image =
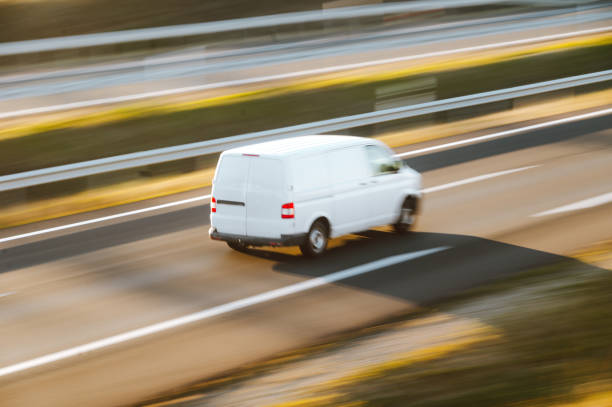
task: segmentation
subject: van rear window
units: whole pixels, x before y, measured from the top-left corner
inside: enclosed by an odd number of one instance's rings
[[[249,158],[240,156],[223,156],[215,177],[215,182],[226,187],[241,189],[245,187],[249,170]]]

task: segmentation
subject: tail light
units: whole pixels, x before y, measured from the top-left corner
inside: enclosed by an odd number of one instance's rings
[[[216,213],[217,203],[216,205],[216,200],[213,196],[211,199],[210,210],[211,208],[211,213]]]
[[[282,205],[281,210],[281,218],[286,219],[293,219],[295,216],[295,210],[294,205],[291,201],[291,203],[287,203]]]

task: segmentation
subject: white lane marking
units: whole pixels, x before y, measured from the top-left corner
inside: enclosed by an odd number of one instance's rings
[[[16,292],[6,292],[4,293],[0,293],[0,298],[12,295]]]
[[[605,115],[612,112],[612,108],[605,109],[578,115],[536,124],[514,129],[503,131],[459,141],[447,143],[397,154],[398,157],[405,157],[448,148],[492,139],[527,131],[543,128],[594,117]]]
[[[47,113],[79,108],[131,101],[198,91],[278,80],[293,78],[303,76],[323,74],[352,69],[358,69],[373,66],[407,61],[416,59],[447,55],[458,53],[477,51],[510,46],[522,45],[536,42],[554,40],[577,36],[609,31],[610,27],[594,28],[561,34],[548,35],[526,39],[502,42],[420,54],[336,66],[312,69],[288,73],[207,84],[128,95],[75,102],[57,105],[25,109],[10,112],[0,113],[0,120],[34,114]]]
[[[429,193],[447,189],[467,184],[481,181],[501,176],[518,172],[523,171],[541,166],[539,165],[534,165],[530,166],[522,167],[519,168],[496,172],[482,175],[470,178],[437,186],[423,189],[422,192],[425,193]]]
[[[0,243],[48,233],[77,227],[119,218],[152,211],[170,207],[189,203],[210,198],[210,194],[169,203],[157,205],[152,207],[144,208],[116,214],[69,224],[31,232],[2,238],[0,238]]]
[[[50,228],[2,238],[0,238],[0,243],[49,233],[110,220],[133,215],[170,207],[189,203],[201,200],[209,199],[211,195],[205,195],[192,198],[141,209],[131,211],[107,216]],[[427,188],[422,191],[428,193],[446,189],[495,177],[536,167],[536,166],[530,166],[478,176],[438,186]]]
[[[448,245],[424,250],[392,256],[301,282],[231,302],[190,314],[151,325],[64,350],[39,357],[15,364],[0,368],[0,377],[87,353],[136,339],[231,312],[302,292],[373,271],[449,249]]]
[[[549,210],[530,215],[532,217],[539,217],[551,215],[560,213],[585,209],[606,204],[612,201],[612,192],[610,192],[605,194],[583,200],[570,204],[562,206]]]
[[[403,157],[465,144],[472,143],[505,136],[508,135],[580,120],[604,115],[612,112],[612,108],[601,110],[546,122],[491,134],[430,147],[422,149],[396,154],[397,157]],[[98,218],[75,223],[7,237],[5,238],[0,238],[0,243],[76,227],[105,221],[113,219],[170,207],[210,198],[210,194],[175,202],[168,203],[156,206]],[[488,174],[444,185],[429,188],[422,191],[428,193],[490,178],[494,176],[504,175],[504,171],[498,175],[494,175],[499,173]],[[508,171],[514,172],[535,167],[531,166]]]

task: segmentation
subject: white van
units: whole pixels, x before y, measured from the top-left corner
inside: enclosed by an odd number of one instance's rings
[[[324,252],[329,238],[366,230],[372,227],[392,224],[398,232],[406,232],[413,225],[420,197],[421,175],[395,159],[391,150],[383,143],[374,139],[346,136],[317,135],[285,139],[240,147],[223,152],[220,157],[213,182],[211,205],[211,226],[209,232],[211,239],[226,241],[231,248],[242,251],[248,246],[278,246],[299,245],[303,255],[316,256]]]

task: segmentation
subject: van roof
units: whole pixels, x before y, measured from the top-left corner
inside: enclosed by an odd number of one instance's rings
[[[309,135],[282,139],[244,146],[239,147],[225,151],[224,154],[239,155],[246,154],[250,155],[282,157],[292,155],[301,155],[307,153],[354,145],[361,145],[374,142],[367,138],[351,136],[327,135]]]

